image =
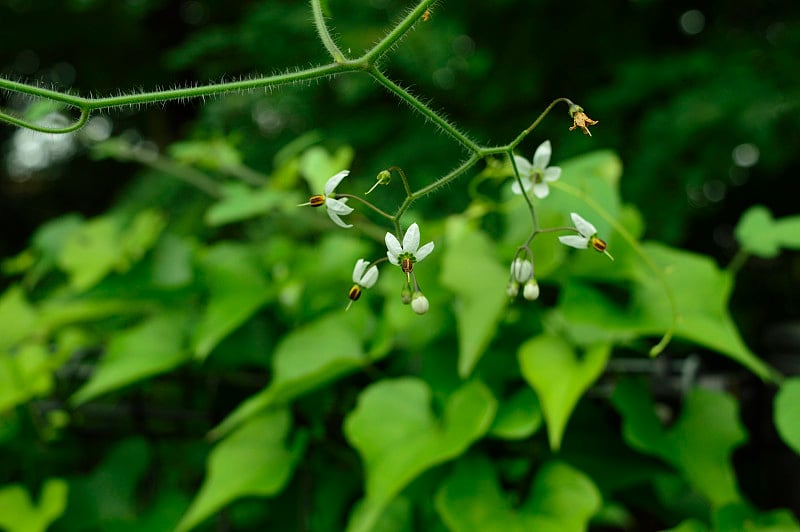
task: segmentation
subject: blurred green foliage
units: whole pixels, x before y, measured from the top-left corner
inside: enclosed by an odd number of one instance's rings
[[[543,296],[535,303],[508,300],[508,265],[531,227],[526,207],[508,192],[508,170],[498,159],[416,204],[404,221],[418,221],[437,250],[414,269],[432,308],[419,317],[398,301],[403,275],[383,264],[379,283],[344,313],[354,262],[384,255],[382,220],[361,209],[349,217],[358,228],[342,231],[317,210],[294,207],[343,167],[352,170],[340,191],[363,195],[381,169],[399,164],[416,189],[448,171],[464,157],[459,148],[364,76],[348,75],[312,86],[225,96],[190,106],[123,110],[112,114],[113,137],[85,141],[79,155],[21,175],[4,163],[2,223],[30,229],[4,239],[4,289],[0,296],[0,450],[0,528],[15,530],[579,530],[799,530],[792,495],[793,480],[757,482],[733,457],[755,429],[777,431],[784,442],[776,445],[797,472],[800,422],[796,414],[797,378],[783,381],[762,349],[746,304],[730,305],[764,271],[787,271],[788,280],[754,301],[775,321],[797,318],[797,210],[792,194],[780,194],[797,164],[792,116],[800,101],[796,57],[800,36],[797,7],[717,3],[699,8],[657,1],[576,6],[508,0],[440,4],[402,40],[387,66],[392,77],[427,98],[480,141],[513,139],[554,97],[571,96],[599,121],[592,138],[566,131],[571,122],[558,110],[521,146],[526,157],[543,138],[551,138],[562,178],[536,210],[543,225],[568,226],[570,212],[585,212],[614,252],[615,262],[592,252],[571,252],[543,234],[532,245]],[[0,64],[11,77],[27,77],[89,93],[269,73],[326,60],[305,2],[37,2],[0,0]],[[397,0],[329,1],[327,7],[343,48],[357,54],[376,42],[409,5]],[[747,395],[739,386],[761,391],[779,386],[770,429],[743,425]],[[704,387],[688,368],[696,350],[707,360],[708,375],[738,386]],[[660,360],[648,360],[648,349],[673,323],[670,292],[678,315],[672,344]],[[624,364],[641,363],[654,375],[664,360],[681,366],[680,375],[638,379]],[[392,209],[403,200],[396,180],[370,194],[381,208]],[[1,130],[10,155],[16,131]],[[24,108],[25,103],[3,94],[3,105]],[[774,483],[771,500],[757,492]]]

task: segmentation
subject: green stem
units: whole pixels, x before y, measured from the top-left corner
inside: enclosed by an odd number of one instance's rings
[[[339,193],[335,195],[337,199],[342,198],[348,198],[353,199],[360,202],[382,216],[388,219],[393,221],[395,217],[387,213],[376,206],[370,202],[359,196],[350,194]]]
[[[515,178],[520,188],[522,195],[526,202],[532,220],[533,230],[526,243],[528,246],[539,231],[538,225],[538,221],[532,201],[525,189],[514,158],[513,149],[509,147],[507,151],[507,155],[511,163]]]
[[[388,78],[377,68],[373,64],[368,71],[371,76],[382,85],[418,112],[441,128],[445,132],[467,149],[476,154],[481,154],[481,147],[470,139],[463,133],[433,110],[411,94]]]
[[[533,131],[550,111],[559,103],[563,102],[572,105],[571,99],[563,98],[558,98],[549,104],[532,124],[522,132],[508,145],[511,149],[516,148],[529,133]]]
[[[318,35],[324,46],[330,54],[336,64],[340,64],[345,62],[345,57],[332,38],[325,22],[324,15],[322,11],[320,0],[311,0],[313,16]]]
[[[364,54],[360,60],[367,64],[373,64],[392,48],[420,18],[427,9],[434,4],[436,0],[423,0],[412,10],[382,39],[370,50]]]
[[[407,196],[412,196],[413,194],[410,188],[410,186],[406,176],[404,172],[400,167],[396,166],[392,166],[386,170],[390,171],[396,171],[400,176],[404,186]]]

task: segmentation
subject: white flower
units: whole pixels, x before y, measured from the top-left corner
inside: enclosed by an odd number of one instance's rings
[[[346,310],[348,310],[354,301],[357,301],[360,297],[363,289],[371,288],[376,282],[378,278],[378,269],[374,264],[371,268],[367,269],[370,263],[369,261],[363,259],[359,259],[354,268],[352,277],[354,284],[349,291],[348,296],[351,301],[348,305]]]
[[[425,314],[429,309],[429,302],[422,292],[416,291],[413,295],[411,305],[414,312],[420,315]]]
[[[539,198],[546,198],[549,194],[549,187],[548,183],[558,180],[561,174],[561,168],[555,166],[547,167],[550,161],[552,149],[548,139],[537,147],[531,163],[523,157],[515,155],[514,160],[522,182],[525,193],[532,189],[535,196]],[[514,194],[522,194],[519,183],[515,180],[511,187]]]
[[[559,239],[563,244],[579,249],[587,249],[597,233],[596,228],[589,222],[576,213],[571,213],[570,215],[575,226],[580,236],[576,235],[560,236]]]
[[[533,266],[530,260],[526,259],[515,258],[511,265],[511,279],[519,283],[524,283],[533,277]]]
[[[359,259],[356,264],[353,271],[353,282],[362,288],[367,289],[373,287],[377,280],[379,275],[377,266],[374,265],[367,270],[370,263],[369,261],[363,259]]]
[[[309,206],[318,207],[324,204],[328,214],[332,221],[337,225],[344,228],[350,228],[353,224],[347,224],[339,217],[352,213],[354,209],[346,205],[347,198],[337,199],[334,194],[335,189],[344,178],[349,175],[349,170],[343,170],[328,179],[324,187],[324,194],[312,196],[307,203],[301,204],[300,206]]]
[[[598,237],[596,228],[589,222],[576,213],[571,213],[572,220],[579,235],[560,236],[559,239],[563,244],[579,249],[586,249],[591,247],[597,251],[605,254],[610,260],[614,260],[613,256],[608,252],[606,242]]]
[[[403,238],[402,246],[396,237],[387,231],[385,241],[387,248],[387,256],[390,262],[395,265],[399,265],[405,273],[411,273],[414,263],[421,261],[429,255],[434,250],[434,242],[429,242],[420,248],[419,246],[420,238],[420,232],[417,224],[413,223],[407,230]]]

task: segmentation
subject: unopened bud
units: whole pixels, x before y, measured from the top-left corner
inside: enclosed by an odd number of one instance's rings
[[[538,284],[535,279],[531,279],[525,283],[523,290],[523,297],[527,300],[532,301],[538,299],[540,293],[540,289]]]
[[[429,307],[429,302],[427,298],[420,292],[418,291],[413,294],[413,297],[411,303],[412,308],[414,312],[420,315],[424,314],[428,311]]]
[[[412,300],[412,293],[409,285],[407,282],[401,292],[401,300],[404,305],[408,305]]]
[[[507,290],[506,291],[508,296],[512,298],[516,297],[518,295],[519,291],[519,283],[516,281],[510,281],[507,286]]]

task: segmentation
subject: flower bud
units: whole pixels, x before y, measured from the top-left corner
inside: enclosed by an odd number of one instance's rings
[[[509,297],[513,298],[517,296],[519,292],[519,283],[513,280],[508,283],[506,292]]]
[[[403,288],[401,292],[401,300],[404,305],[408,305],[412,300],[412,293],[410,287],[408,283],[406,283]]]
[[[511,265],[511,276],[512,280],[521,283],[523,283],[533,277],[533,265],[530,260],[526,259],[515,258]]]
[[[527,300],[532,301],[538,299],[540,293],[540,289],[538,284],[535,279],[531,279],[525,283],[523,290],[523,297]]]
[[[429,307],[429,302],[427,298],[421,292],[417,291],[413,295],[411,303],[412,308],[414,312],[420,315],[424,314],[428,311]]]

